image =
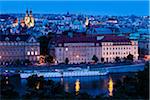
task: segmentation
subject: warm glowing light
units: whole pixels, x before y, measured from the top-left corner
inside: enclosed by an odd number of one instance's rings
[[[75,87],[76,95],[78,95],[80,90],[80,83],[78,78],[75,83]]]
[[[36,87],[36,89],[39,89],[40,87],[40,83],[39,81]]]
[[[68,48],[65,48],[65,51],[68,51]]]
[[[6,81],[6,84],[8,84],[8,81]]]
[[[79,55],[76,55],[77,58],[79,58]]]
[[[35,55],[38,55],[38,53],[39,52],[35,51]]]
[[[131,44],[134,45],[134,42],[132,40]]]
[[[31,55],[34,55],[34,53],[35,52],[31,51]]]
[[[45,63],[45,56],[42,56],[42,54],[39,58],[39,62],[41,65]]]
[[[0,60],[2,57],[3,56],[0,56]]]
[[[28,50],[27,55],[30,55],[30,52]]]
[[[86,17],[85,25],[87,26],[89,23],[88,17],[87,19]]]
[[[108,88],[109,92],[109,96],[113,96],[113,81],[111,77],[109,79]]]

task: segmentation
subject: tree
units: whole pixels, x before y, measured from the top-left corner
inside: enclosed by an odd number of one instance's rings
[[[104,62],[104,58],[102,56],[101,60],[102,64]]]
[[[26,65],[32,64],[31,63],[29,59],[25,59],[24,62],[25,66]]]
[[[38,38],[38,40],[40,43],[40,54],[43,55],[47,55],[48,51],[48,45],[49,41],[47,37],[46,36],[42,36]]]
[[[14,61],[14,65],[17,66],[21,65],[21,61],[18,59]]]
[[[131,54],[130,54],[127,56],[127,60],[133,62],[133,57],[135,57]]]
[[[65,60],[65,64],[68,64],[69,63],[69,59],[67,57]]]
[[[116,57],[115,60],[116,63],[118,63],[122,60],[118,57]]]
[[[125,56],[123,59],[123,63],[126,63],[127,62],[127,58]]]
[[[54,60],[53,56],[49,55],[48,54],[45,58],[45,62],[49,63],[53,63],[53,58]]]
[[[95,54],[92,58],[92,59],[96,64],[99,60],[96,56]]]

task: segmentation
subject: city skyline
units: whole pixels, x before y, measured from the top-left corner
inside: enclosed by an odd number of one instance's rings
[[[148,7],[149,1],[112,1],[60,1],[43,1],[45,2],[40,1],[36,1],[36,3],[34,0],[32,1],[2,1],[0,4],[1,14],[19,13],[24,13],[28,8],[28,10],[32,9],[34,13],[38,13],[43,14],[45,13],[50,14],[54,13],[55,14],[62,14],[68,12],[78,14],[96,15],[121,15],[119,16],[126,15],[133,15],[144,16],[149,15]],[[23,4],[25,5],[22,5]]]

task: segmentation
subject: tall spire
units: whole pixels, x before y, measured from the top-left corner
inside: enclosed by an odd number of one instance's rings
[[[32,15],[32,10],[30,10],[30,15]]]
[[[26,16],[28,16],[28,8],[26,11]]]

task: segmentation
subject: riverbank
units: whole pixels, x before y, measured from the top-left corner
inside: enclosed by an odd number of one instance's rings
[[[134,65],[125,65],[121,66],[105,67],[97,67],[87,66],[87,69],[83,68],[80,69],[82,70],[78,70],[70,71],[62,68],[56,69],[55,70],[51,68],[47,69],[43,68],[42,70],[40,69],[38,69],[31,67],[31,69],[27,68],[29,69],[19,69],[18,73],[20,74],[21,78],[26,78],[34,74],[37,74],[38,76],[51,77],[67,77],[82,76],[92,76],[107,75],[109,73],[119,73],[132,72],[136,72],[144,70],[144,65],[146,64],[136,64]],[[5,71],[15,73],[16,70],[18,70],[18,68],[10,69],[12,68],[4,68],[3,71]]]

